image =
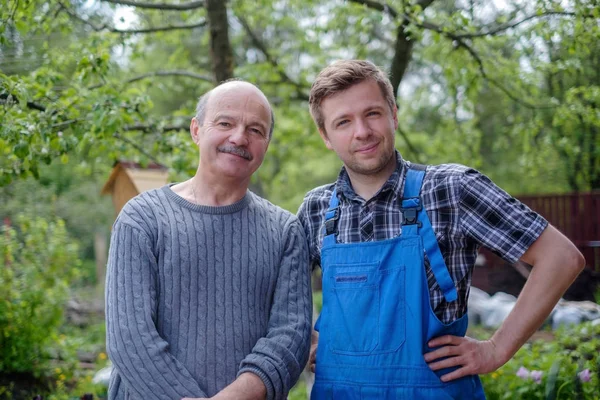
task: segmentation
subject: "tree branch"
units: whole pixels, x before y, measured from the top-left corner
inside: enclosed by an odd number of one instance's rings
[[[214,79],[209,76],[198,74],[190,71],[180,70],[173,70],[169,71],[167,70],[165,71],[157,71],[145,74],[128,79],[125,83],[131,83],[147,78],[155,76],[182,76],[204,81],[211,83],[214,83]]]
[[[136,143],[127,138],[120,135],[114,132],[113,137],[122,141],[129,145],[147,157],[152,161],[158,164],[163,165],[165,165],[163,163],[156,159],[153,155],[149,153]]]
[[[394,18],[397,18],[400,14],[392,7],[386,4],[383,4],[376,1],[370,0],[350,0],[348,1],[366,6],[373,9],[387,13]]]
[[[128,84],[148,78],[159,76],[180,76],[187,77],[208,82],[214,84],[214,80],[210,77],[205,75],[198,74],[190,71],[180,70],[172,70],[170,71],[166,70],[164,71],[156,71],[140,75],[129,79],[124,82],[124,84]],[[107,82],[103,82],[89,87],[88,89],[92,90],[104,86]]]
[[[536,14],[525,18],[519,21],[499,27],[484,33],[462,34],[450,32],[439,26],[426,21],[421,23],[417,22],[409,15],[405,13],[400,14],[391,7],[372,0],[348,0],[355,3],[362,4],[370,8],[385,12],[394,17],[402,16],[403,20],[403,24],[409,21],[419,28],[434,31],[455,41],[457,47],[462,47],[469,53],[476,62],[481,75],[485,79],[504,93],[512,100],[531,109],[542,109],[555,108],[555,105],[545,105],[541,106],[532,104],[518,97],[500,83],[488,75],[481,58],[477,53],[465,40],[474,37],[492,35],[519,25],[533,18],[552,15],[566,15],[571,16],[575,13],[561,12],[549,12],[541,14]],[[411,42],[405,43],[402,29],[404,25],[400,25],[398,29],[399,30],[396,43],[396,50],[392,69],[397,66],[402,70],[392,74],[394,90],[397,90],[402,77],[399,73],[403,73],[408,62],[408,57],[412,48]],[[435,0],[422,0],[418,3],[424,8],[430,5]]]
[[[499,82],[492,78],[488,75],[481,58],[472,46],[469,45],[465,40],[455,33],[446,31],[441,27],[429,22],[418,23],[413,21],[416,26],[426,29],[434,31],[444,36],[453,40],[456,47],[465,49],[477,63],[481,76],[504,93],[512,100],[530,109],[548,109],[558,107],[555,105],[536,105],[523,100],[512,93],[509,89],[505,87]]]
[[[196,1],[192,1],[188,3],[177,4],[163,3],[152,3],[142,2],[123,0],[102,0],[100,1],[116,4],[130,6],[138,8],[152,9],[165,10],[180,10],[178,11],[191,10],[205,7],[205,2],[202,0]]]
[[[297,98],[299,99],[308,101],[309,96],[304,93],[305,88],[299,83],[290,78],[276,60],[269,52],[266,46],[252,29],[245,18],[239,15],[235,15],[250,38],[255,47],[264,55],[266,60],[274,67],[284,82],[290,84],[296,88],[297,92]]]
[[[68,120],[66,121],[51,125],[50,127],[53,128],[58,128],[66,126],[68,126],[75,123],[84,121],[84,119],[80,118],[78,119]]]
[[[486,71],[482,60],[475,50],[461,39],[455,39],[458,44],[458,47],[461,47],[467,50],[467,52],[471,55],[478,65],[478,68],[482,77],[504,93],[513,101],[526,107],[532,109],[548,109],[555,108],[558,106],[552,104],[544,105],[536,105],[522,99],[512,93],[511,91],[496,80],[490,77],[489,76]]]
[[[508,23],[486,31],[482,31],[474,33],[455,33],[454,36],[461,39],[468,39],[487,36],[492,36],[502,32],[516,27],[530,20],[537,18],[542,18],[550,16],[558,15],[563,16],[574,16],[577,14],[571,12],[548,11],[550,12],[546,12],[538,14],[533,14],[515,22]]]
[[[138,124],[129,125],[122,128],[122,130],[127,131],[139,131],[143,132],[148,133],[155,131],[157,131],[156,126],[157,125],[153,125],[137,123]],[[185,125],[181,124],[182,125],[167,125],[161,128],[159,132],[167,132],[174,131],[189,130],[189,124]]]
[[[90,21],[85,19],[73,12],[61,2],[59,2],[60,8],[66,12],[70,17],[79,21],[91,27],[93,30],[98,32],[103,31],[107,31],[112,33],[125,34],[142,34],[176,30],[192,29],[206,26],[206,21],[200,21],[195,23],[182,25],[171,25],[159,27],[136,29],[117,29],[112,26],[105,24],[98,26],[94,24]]]
[[[433,2],[435,0],[420,0],[416,2],[423,10],[430,6]]]
[[[133,34],[139,34],[152,33],[166,31],[178,30],[193,29],[202,27],[206,26],[206,21],[198,21],[200,22],[190,24],[178,25],[172,25],[160,27],[146,28],[142,29],[138,29],[120,30],[113,28],[109,31],[116,33]]]
[[[412,159],[416,160],[417,163],[422,163],[421,159],[420,154],[408,138],[408,134],[399,126],[398,125],[397,131],[405,142],[407,146],[412,153]]]
[[[14,18],[19,7],[19,0],[16,0],[15,3],[15,5],[8,20],[10,21],[14,21]]]
[[[19,102],[17,97],[10,93],[0,93],[0,101],[5,104],[8,103],[9,98],[15,99],[17,103]],[[46,111],[46,107],[43,106],[39,104],[33,102],[27,101],[26,104],[28,108],[44,112]]]
[[[454,32],[452,37],[460,39],[469,39],[478,37],[491,36],[516,27],[530,20],[538,18],[543,18],[551,16],[576,16],[577,14],[573,12],[559,11],[548,11],[546,12],[533,14],[525,17],[520,20],[508,23],[484,31],[482,27],[479,32],[469,33],[462,33]],[[405,13],[399,13],[392,7],[386,4],[383,4],[373,0],[348,0],[348,1],[364,5],[370,8],[380,11],[385,12],[394,18],[402,17],[406,19],[412,20],[411,16]],[[421,0],[416,3],[424,9],[433,3],[434,0]],[[426,29],[431,29],[432,24],[426,22],[416,25]],[[439,32],[437,29],[432,29],[435,30]]]

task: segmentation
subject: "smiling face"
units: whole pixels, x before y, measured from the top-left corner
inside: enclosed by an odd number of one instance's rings
[[[343,162],[349,174],[351,179],[357,175],[368,176],[389,176],[395,168],[394,143],[394,133],[397,127],[396,109],[391,110],[389,104],[384,97],[378,84],[373,79],[368,79],[323,99],[320,106],[323,117],[323,128],[319,130],[327,148],[334,151]]]
[[[207,103],[203,121],[199,121],[194,117],[190,128],[192,137],[200,149],[200,169],[203,174],[207,174],[215,178],[231,178],[242,184],[248,182],[252,174],[256,171],[263,161],[269,142],[269,133],[272,122],[270,105],[264,95],[254,86],[245,82],[234,81],[222,85],[214,89],[210,94]]]

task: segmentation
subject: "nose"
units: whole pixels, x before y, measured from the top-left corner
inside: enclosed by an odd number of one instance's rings
[[[362,118],[356,119],[354,137],[358,139],[365,139],[369,137],[372,133],[372,131],[369,125],[368,121]]]
[[[244,126],[240,125],[237,125],[231,132],[231,134],[229,138],[229,142],[237,146],[247,146],[248,142],[248,139]]]

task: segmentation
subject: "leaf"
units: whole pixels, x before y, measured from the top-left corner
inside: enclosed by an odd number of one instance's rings
[[[559,357],[552,365],[548,374],[545,389],[545,400],[555,400],[557,395],[558,386],[558,378],[560,370],[561,360]]]
[[[24,142],[20,142],[20,143],[13,147],[13,152],[19,159],[23,159],[29,155],[29,146],[28,144]]]

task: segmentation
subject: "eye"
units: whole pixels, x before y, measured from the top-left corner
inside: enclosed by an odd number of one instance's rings
[[[367,114],[367,116],[379,116],[381,113],[378,111],[369,111]]]
[[[335,126],[338,127],[340,127],[350,122],[349,121],[348,119],[344,119],[339,121],[338,121]]]
[[[249,128],[249,131],[254,134],[257,134],[261,136],[264,136],[263,132],[261,132],[263,131],[257,128]]]
[[[218,125],[222,127],[227,128],[231,127],[233,125],[229,122],[223,121],[219,122],[218,121]]]

